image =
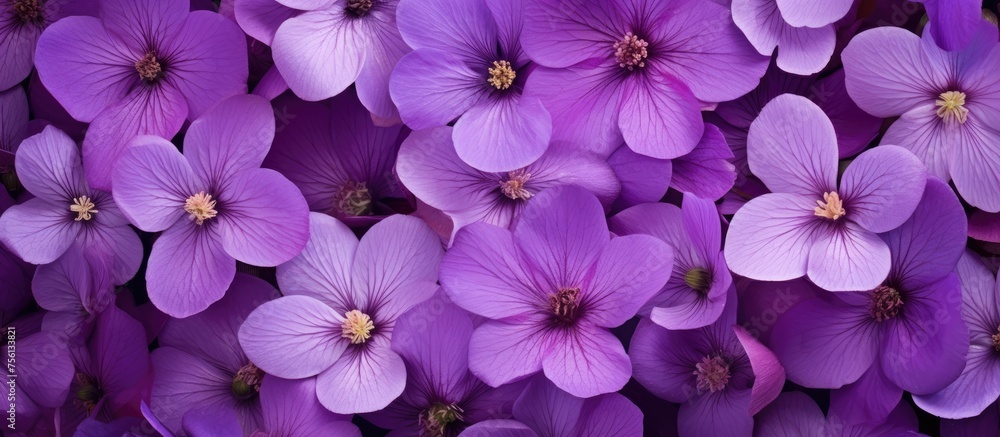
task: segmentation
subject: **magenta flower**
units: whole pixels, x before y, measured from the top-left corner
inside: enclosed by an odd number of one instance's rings
[[[836,45],[836,29],[834,23],[843,17],[851,10],[854,0],[833,0],[817,2],[810,0],[732,0],[733,19],[760,54],[771,56],[780,47],[776,56],[777,66],[787,72],[800,75],[809,75],[821,71],[831,59]]]
[[[624,140],[637,153],[661,159],[677,158],[690,152],[702,137],[703,125],[700,111],[702,107],[739,97],[754,88],[767,67],[767,57],[757,54],[733,23],[727,8],[717,3],[692,0],[642,0],[630,2],[540,0],[525,3],[524,48],[531,60],[546,68],[535,69],[526,85],[525,96],[540,99],[552,115],[554,136],[608,154]]]
[[[21,184],[35,197],[21,204],[10,207],[0,218],[0,240],[14,253],[24,260],[36,264],[49,264],[74,247],[113,255],[113,282],[120,285],[134,276],[142,259],[142,247],[139,239],[108,193],[90,188],[84,177],[84,173],[76,143],[60,130],[50,126],[40,133],[23,141],[14,161]]]
[[[341,93],[353,83],[362,104],[378,118],[386,120],[398,120],[398,113],[389,94],[389,79],[394,66],[409,49],[400,36],[396,24],[396,0],[242,0],[236,3],[236,17],[249,34],[271,46],[275,65],[293,92],[303,100],[314,101],[326,99]]]
[[[243,95],[226,99],[192,123],[186,134],[183,155],[167,140],[150,136],[138,138],[124,153],[114,172],[116,201],[134,225],[148,232],[163,232],[156,241],[150,255],[146,275],[150,300],[162,311],[174,317],[185,317],[198,313],[223,296],[233,279],[237,260],[256,266],[275,266],[291,259],[301,251],[308,238],[308,206],[298,189],[277,171],[259,168],[270,147],[274,132],[274,115],[268,102],[260,97]]]
[[[753,416],[779,396],[785,379],[785,373],[776,356],[736,322],[736,297],[733,291],[725,310],[716,322],[708,326],[692,330],[668,330],[647,319],[641,320],[630,343],[630,354],[636,380],[658,397],[681,404],[678,417],[678,432],[681,437],[749,435],[754,426]]]
[[[542,191],[525,207],[513,231],[482,223],[471,224],[459,231],[441,266],[441,284],[451,299],[462,308],[490,320],[476,328],[471,339],[469,357],[470,371],[488,384],[495,387],[541,372],[559,388],[575,396],[588,397],[620,390],[631,376],[631,366],[620,342],[608,329],[619,326],[632,317],[669,279],[673,256],[667,243],[646,235],[630,235],[611,239],[600,203],[594,195],[577,186],[561,186]]]
[[[923,192],[924,170],[916,156],[897,146],[881,146],[860,154],[843,174],[838,188],[837,179],[838,151],[835,132],[832,124],[820,108],[804,97],[786,94],[775,98],[767,104],[750,128],[747,151],[750,170],[765,183],[772,193],[754,198],[736,212],[729,230],[725,250],[726,260],[733,273],[758,280],[779,281],[806,276],[819,287],[833,291],[865,291],[874,289],[885,279],[890,267],[889,247],[876,234],[894,229],[910,217]]]
[[[825,293],[797,304],[780,318],[771,333],[771,346],[786,368],[789,380],[806,387],[821,388],[843,388],[832,393],[831,408],[841,417],[871,422],[883,420],[899,401],[904,390],[917,395],[929,395],[944,389],[961,374],[969,347],[969,330],[961,318],[962,302],[959,280],[953,272],[964,249],[966,233],[963,209],[948,185],[935,178],[929,178],[923,198],[911,218],[898,228],[879,236],[891,253],[891,269],[887,278],[867,292]]]
[[[513,414],[516,420],[495,419],[477,423],[463,432],[462,437],[555,437],[568,436],[591,437],[613,436],[622,437],[638,437],[643,435],[643,416],[641,411],[625,397],[616,393],[609,393],[585,399],[575,397],[559,389],[545,378],[539,376],[532,379],[514,405]]]
[[[248,72],[245,39],[235,23],[218,14],[205,11],[189,12],[190,2],[186,0],[100,0],[98,18],[82,16],[64,18],[50,26],[39,38],[35,64],[46,87],[75,119],[90,123],[83,147],[88,183],[97,188],[110,191],[112,168],[128,142],[137,135],[155,135],[171,139],[185,120],[197,118],[211,106],[226,97],[245,92]]]
[[[550,115],[539,99],[522,95],[531,66],[521,47],[521,32],[527,11],[522,11],[522,1],[468,0],[401,0],[399,8],[399,29],[405,40],[415,50],[401,59],[392,75],[390,90],[404,122],[415,130],[444,126],[455,120],[453,137],[457,155],[473,168],[488,172],[514,171],[536,161],[548,147],[552,129]]]
[[[468,365],[469,340],[473,331],[473,319],[465,312],[441,298],[432,298],[407,311],[395,324],[392,349],[403,357],[406,364],[407,387],[401,396],[383,410],[365,415],[368,420],[399,435],[409,435],[451,437],[457,436],[470,426],[483,420],[509,418],[514,402],[524,389],[524,384],[515,383],[496,388],[489,387],[469,372]]]
[[[995,103],[1000,97],[1000,83],[995,76],[1000,58],[997,26],[980,19],[975,25],[974,40],[964,48],[955,52],[946,52],[938,48],[931,32],[925,31],[922,39],[904,29],[886,27],[869,30],[856,36],[844,50],[843,57],[848,93],[862,109],[875,116],[886,118],[899,116],[882,137],[881,144],[894,144],[909,149],[922,160],[930,172],[945,180],[952,180],[961,196],[972,205],[990,212],[1000,212],[1000,171],[1000,131],[997,127],[1000,116],[1000,107]]]
[[[643,307],[639,314],[647,316],[655,323],[668,329],[691,329],[713,324],[723,312],[732,283],[732,277],[726,265],[722,251],[722,233],[720,215],[711,201],[701,199],[689,193],[684,193],[682,208],[665,203],[650,203],[634,206],[614,216],[610,221],[610,229],[617,235],[643,234],[653,236],[671,245],[674,255],[673,270],[669,280],[662,290]]]
[[[461,160],[454,147],[451,126],[413,132],[401,145],[396,168],[400,181],[421,201],[444,212],[453,222],[452,236],[461,228],[471,223],[482,222],[506,228],[515,223],[518,215],[540,191],[554,186],[577,185],[595,194],[604,206],[609,206],[619,193],[619,184],[613,171],[606,161],[595,154],[565,145],[552,145],[540,159],[522,168],[508,172],[493,173],[476,170]]]
[[[437,289],[436,278],[442,250],[438,237],[420,219],[399,215],[392,216],[373,226],[359,242],[347,226],[333,218],[319,213],[310,213],[310,240],[300,255],[277,269],[278,284],[285,296],[262,305],[252,312],[240,329],[239,340],[251,362],[267,373],[290,380],[317,376],[316,395],[326,409],[342,414],[375,411],[384,408],[403,392],[406,381],[406,370],[402,357],[389,348],[397,318],[411,307],[431,297]]]
[[[274,106],[289,116],[275,136],[274,144],[264,161],[264,166],[279,171],[295,184],[308,202],[310,210],[334,216],[351,226],[368,226],[395,212],[390,208],[391,200],[405,197],[391,174],[399,145],[409,130],[401,126],[379,127],[372,122],[371,118],[352,91],[347,91],[327,102],[304,102],[292,96],[275,99]]]

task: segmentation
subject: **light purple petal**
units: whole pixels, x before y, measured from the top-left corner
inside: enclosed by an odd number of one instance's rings
[[[504,322],[488,321],[476,328],[470,341],[469,358],[470,371],[484,382],[494,387],[522,378],[542,370],[543,361],[553,348],[555,340],[544,326],[547,321],[543,315],[533,314],[509,319]]]
[[[402,57],[394,70],[389,83],[389,87],[392,99],[398,107],[401,118],[407,125],[416,130],[444,126],[471,108],[488,100],[489,90],[483,74],[473,71],[464,58],[454,53],[429,49],[424,49],[412,52]]]
[[[838,227],[831,227],[820,232],[811,249],[809,255],[807,274],[810,280],[818,286],[829,291],[866,291],[873,290],[885,280],[890,270],[891,257],[889,247],[875,234],[859,227],[850,221]],[[823,223],[821,226],[832,226]]]
[[[882,233],[896,228],[909,218],[923,195],[923,191],[920,187],[926,178],[923,166],[915,155],[900,147],[894,146],[881,146],[858,155],[844,173],[841,182],[841,194],[844,200],[845,207],[850,209],[848,219],[873,232]]]
[[[463,390],[468,374],[469,341],[473,331],[472,319],[464,311],[442,299],[432,299],[415,307],[399,318],[394,328],[391,348],[408,363],[410,385],[426,391],[447,394],[459,393]]]
[[[73,220],[67,204],[64,211],[55,205],[35,197],[22,204],[10,207],[0,218],[0,240],[15,254],[23,260],[35,264],[45,264],[55,261],[72,245],[80,231],[81,225]]]
[[[819,107],[804,97],[787,94],[772,99],[752,124],[748,133],[747,156],[750,169],[774,192],[785,192],[820,197],[823,193],[835,190],[836,184],[838,151],[835,131],[829,119]]]
[[[524,97],[529,98],[539,98],[550,114],[553,121],[553,139],[579,145],[581,148],[594,151],[602,155],[609,155],[613,150],[622,145],[622,136],[619,122],[624,88],[617,77],[619,69],[617,65],[599,66],[589,62],[571,68],[563,69],[552,69],[540,67],[533,70],[525,86]]]
[[[920,105],[905,113],[892,124],[882,138],[880,144],[887,145],[898,145],[908,150],[920,158],[929,173],[945,180],[950,180],[949,163],[954,161],[952,149],[956,147],[958,143],[967,143],[971,141],[979,141],[973,136],[965,134],[965,129],[941,129],[942,124],[941,118],[936,115],[936,106],[929,102]]]
[[[284,294],[310,296],[326,303],[336,310],[346,312],[358,305],[354,300],[350,273],[358,243],[358,239],[348,227],[338,220],[326,215],[314,212],[309,214],[309,229],[310,237],[301,253],[291,260],[279,266],[277,270],[277,281]]]
[[[949,166],[951,177],[958,191],[967,202],[983,210],[990,212],[1000,212],[1000,195],[997,190],[989,187],[996,187],[1000,182],[1000,150],[992,145],[1000,143],[1000,132],[996,128],[973,118],[969,120],[961,131],[961,137],[950,146]]]
[[[233,21],[217,13],[206,11],[192,11],[186,18],[176,35],[172,35],[162,49],[166,53],[175,54],[167,71],[173,73],[171,83],[184,95],[190,112],[189,117],[193,119],[199,117],[214,104],[230,96],[241,95],[247,93],[248,63],[245,35]]]
[[[395,170],[400,180],[416,197],[430,206],[444,211],[455,212],[491,206],[497,198],[495,192],[499,185],[499,180],[487,180],[488,175],[473,168],[461,160],[455,150],[451,127],[440,127],[413,132],[403,142],[400,148]]]
[[[305,100],[315,101],[328,98],[340,93],[355,81],[367,57],[367,49],[371,43],[363,33],[356,30],[346,12],[333,10],[308,12],[285,21],[277,30],[272,45],[272,52],[275,64],[293,92]]]
[[[879,363],[874,363],[864,375],[856,381],[832,392],[830,396],[830,415],[849,423],[883,423],[895,407],[901,402],[903,390],[890,380],[886,378]]]
[[[455,123],[454,134],[456,151],[463,161],[475,168],[485,171],[511,171],[528,165],[537,160],[545,151],[549,144],[552,130],[549,113],[538,99],[517,96],[499,100],[490,99],[473,106]]]
[[[137,46],[152,37],[155,42],[166,35],[172,35],[178,30],[188,13],[190,6],[188,2],[148,0],[103,0],[99,3],[101,20],[110,33],[122,40],[132,42]]]
[[[0,63],[5,66],[0,75],[0,90],[13,87],[28,77],[32,69],[36,44],[43,30],[41,23],[23,23],[17,15],[9,12],[0,21],[0,25],[4,30],[4,34],[0,41]]]
[[[231,393],[231,386],[233,382],[233,374],[207,361],[172,347],[161,347],[154,351],[151,358],[155,377],[153,381],[150,409],[167,428],[179,431],[186,412],[215,407],[229,408],[231,412],[236,409],[236,398]]]
[[[149,296],[154,305],[165,313],[174,317],[184,317],[198,313],[222,297],[235,276],[236,260],[225,252],[219,239],[218,231],[208,226],[199,226],[188,220],[180,220],[160,235],[154,244],[148,262],[146,277]]]
[[[82,171],[80,154],[75,142],[67,135],[55,127],[47,126],[43,132],[23,140],[16,154],[15,165],[18,177],[25,188],[34,196],[56,204],[66,204],[67,210],[72,199],[87,193]]]
[[[922,0],[931,25],[928,27],[936,42],[945,50],[954,51],[964,48],[972,41],[975,35],[976,25],[982,21],[981,3],[974,0],[943,1],[939,0]]]
[[[361,437],[360,430],[349,421],[349,417],[334,414],[322,406],[316,397],[316,378],[310,378],[293,381],[266,375],[261,385],[260,400],[267,431],[273,434],[293,436],[301,436],[320,435],[324,433],[345,437]]]
[[[286,20],[300,14],[297,10],[285,6],[275,0],[235,0],[235,18],[242,29],[251,37],[269,46],[273,44],[274,36],[281,24]]]
[[[344,318],[322,302],[307,296],[285,296],[261,305],[250,314],[239,330],[240,344],[250,360],[261,369],[278,377],[294,379],[314,376],[326,370],[342,357],[349,344],[348,340],[341,337],[340,327]]]
[[[613,169],[621,184],[621,192],[620,196],[613,205],[613,210],[619,210],[647,202],[656,202],[663,198],[667,191],[672,180],[672,161],[652,158],[636,153],[626,146],[621,146],[606,160]]]
[[[252,169],[237,173],[229,179],[219,198],[223,209],[218,218],[222,246],[229,255],[248,264],[260,266],[275,266],[290,260],[302,250],[309,237],[309,216],[308,205],[294,185],[278,172],[267,169]]]
[[[275,128],[274,113],[269,102],[263,98],[251,95],[241,95],[225,99],[214,106],[195,121],[190,124],[184,139],[184,156],[189,160],[194,171],[212,186],[224,186],[231,183],[231,179],[238,171],[259,168],[270,148]]]
[[[406,381],[406,370],[402,357],[390,350],[388,338],[382,336],[375,336],[362,348],[354,348],[345,352],[330,368],[320,374],[317,379],[317,396],[324,407],[337,414],[368,413],[384,408],[403,392]]]
[[[582,302],[588,309],[584,317],[601,327],[611,328],[619,326],[634,316],[645,303],[662,289],[670,277],[674,261],[672,248],[660,239],[645,235],[629,235],[615,238],[604,249],[593,268],[590,281],[584,284]]]
[[[726,262],[733,273],[759,280],[777,281],[795,279],[806,274],[809,254],[814,242],[820,237],[826,224],[819,222],[814,213],[815,200],[801,195],[778,193],[770,193],[753,199],[741,208],[733,218],[727,236],[725,251]]]
[[[818,72],[826,66],[834,52],[836,41],[835,28],[831,25],[815,28],[802,27],[798,28],[789,25],[781,18],[775,0],[734,0],[732,4],[733,20],[761,55],[770,55],[779,47],[776,65],[786,72],[801,75],[810,75]]]
[[[667,73],[658,72],[636,77],[626,82],[618,123],[625,141],[634,152],[660,159],[672,159],[685,155],[695,148],[702,136],[704,129],[700,111],[700,105],[688,87],[684,83]]]
[[[785,374],[784,369],[775,354],[741,326],[737,325],[733,327],[737,338],[745,351],[752,367],[754,379],[749,406],[749,415],[755,415],[777,398],[781,391],[785,381]]]
[[[446,0],[401,0],[397,7],[398,27],[401,35],[408,45],[416,49],[429,48],[456,53],[466,58],[495,52],[497,48],[497,28],[491,12],[484,1]]]
[[[184,209],[186,199],[197,192],[196,188],[199,184],[196,180],[190,165],[170,142],[158,137],[149,136],[137,138],[123,154],[115,170],[113,178],[118,187],[113,191],[115,201],[125,216],[140,229],[149,232],[164,231],[187,214]]]
[[[823,412],[811,397],[801,392],[795,391],[781,394],[771,405],[755,417],[755,436],[796,436],[823,435],[826,428],[826,421]]]
[[[689,153],[673,160],[673,174],[670,183],[672,187],[681,192],[689,192],[703,198],[715,200],[724,196],[733,186],[737,177],[735,166],[730,162],[734,156],[720,129],[714,125],[706,124],[703,136],[697,146]]]
[[[643,435],[643,415],[641,410],[624,396],[616,393],[612,393],[588,399],[585,403],[582,413],[584,419],[578,422],[577,428],[582,437],[598,437],[607,436],[638,437]]]
[[[822,2],[814,2],[807,0],[775,0],[783,20],[792,26],[797,27],[809,27],[813,28],[820,27],[836,22],[846,15],[853,4],[853,0],[833,0]]]
[[[617,391],[624,387],[632,373],[632,365],[623,347],[616,337],[606,330],[590,327],[576,326],[573,331],[565,333],[563,337],[554,343],[551,353],[544,358],[543,365],[545,376],[561,389],[575,396],[584,398]]]
[[[611,59],[614,53],[612,47],[628,30],[626,5],[590,0],[575,2],[566,2],[558,0],[527,1],[524,10],[525,17],[522,41],[525,50],[531,59],[543,66],[557,68],[566,68],[589,59]]]

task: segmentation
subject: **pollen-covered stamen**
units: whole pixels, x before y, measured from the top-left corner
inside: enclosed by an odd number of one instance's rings
[[[96,206],[88,196],[80,196],[80,197],[73,199],[73,203],[70,207],[70,211],[77,214],[75,221],[87,221],[91,219],[93,214],[100,212],[96,209]]]
[[[506,180],[501,180],[500,185],[502,193],[507,197],[513,200],[525,200],[529,199],[534,195],[525,188],[525,187],[532,175],[524,169],[518,169],[508,173]]]
[[[726,387],[731,376],[729,365],[727,361],[720,356],[717,355],[713,356],[705,356],[700,362],[695,364],[695,370],[692,374],[696,376],[696,381],[697,389],[702,393],[708,391],[713,393],[722,390]]]
[[[712,279],[712,274],[708,270],[701,268],[693,268],[684,273],[684,281],[688,286],[702,294],[706,294],[711,287]]]
[[[204,192],[200,192],[188,198],[185,203],[184,209],[189,215],[190,219],[195,221],[197,225],[201,225],[207,220],[216,217],[218,213],[215,209],[216,201],[212,199],[211,195]]]
[[[105,394],[103,390],[94,378],[81,372],[77,372],[74,378],[74,385],[77,387],[75,399],[73,401],[75,405],[85,410],[88,415],[92,413]]]
[[[232,393],[240,400],[248,399],[259,393],[261,384],[265,373],[252,363],[248,363],[240,368],[233,378],[231,386]]]
[[[161,64],[157,58],[156,53],[151,51],[147,53],[140,59],[135,62],[134,66],[140,77],[144,82],[151,83],[158,81],[163,75],[163,70]]]
[[[356,17],[360,17],[365,15],[371,10],[374,5],[374,0],[348,0],[347,2],[346,11],[350,14]]]
[[[350,339],[352,344],[360,344],[365,342],[371,337],[371,333],[375,327],[370,317],[359,310],[350,310],[345,315],[345,320],[342,325],[342,337]]]
[[[443,437],[448,425],[454,422],[463,420],[463,416],[464,410],[454,403],[444,404],[439,402],[434,404],[429,408],[421,412],[418,418],[422,437]]]
[[[367,187],[365,182],[356,182],[352,180],[347,180],[338,191],[335,198],[336,208],[342,213],[347,216],[356,216],[371,215],[372,199],[371,194]]]
[[[516,77],[516,73],[509,62],[505,60],[495,61],[492,63],[493,67],[489,68],[488,71],[489,76],[487,82],[498,90],[506,90],[512,85]]]
[[[996,333],[991,336],[993,343],[994,349],[998,352],[1000,352],[1000,326],[998,326],[997,331]]]
[[[902,308],[903,302],[901,295],[895,288],[884,285],[881,285],[872,292],[872,299],[870,309],[870,315],[877,321],[881,322],[897,316]]]
[[[14,0],[12,10],[14,15],[18,17],[22,23],[38,21],[42,13],[42,3],[38,0]]]
[[[832,220],[836,220],[846,215],[846,211],[843,206],[843,203],[839,196],[836,192],[823,193],[823,200],[817,200],[817,206],[814,210],[814,214],[817,216],[826,218]]]
[[[959,91],[948,91],[940,94],[936,104],[938,108],[936,112],[938,116],[948,123],[956,121],[960,124],[966,123],[968,117],[969,111],[965,106],[966,100],[966,94]]]
[[[549,295],[549,300],[550,308],[554,314],[556,319],[562,322],[567,323],[571,322],[575,319],[579,303],[581,288],[561,288],[557,293]]]
[[[622,39],[614,44],[615,58],[620,67],[632,71],[636,67],[641,68],[645,67],[645,60],[648,56],[648,43],[631,32],[627,32]]]

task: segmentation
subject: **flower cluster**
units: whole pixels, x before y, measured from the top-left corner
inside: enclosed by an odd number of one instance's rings
[[[0,321],[7,338],[3,371],[8,403],[2,436],[298,436],[529,437],[661,435],[727,437],[898,435],[990,436],[1000,429],[1000,45],[996,0],[940,0],[0,0]]]

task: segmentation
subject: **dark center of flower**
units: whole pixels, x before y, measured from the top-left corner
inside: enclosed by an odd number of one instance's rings
[[[616,60],[620,67],[632,71],[637,67],[641,68],[645,67],[645,61],[648,56],[648,43],[631,32],[627,32],[621,40],[614,43],[613,47]]]
[[[374,0],[348,0],[347,2],[346,11],[351,15],[355,17],[361,17],[367,14],[371,10],[374,5]]]
[[[525,186],[532,175],[524,169],[520,169],[509,172],[506,180],[501,180],[500,185],[502,193],[507,197],[513,200],[525,200],[529,199],[534,195],[525,188]]]
[[[257,367],[252,363],[248,363],[240,368],[233,378],[231,386],[232,393],[240,400],[246,400],[255,396],[259,393],[262,380],[265,374],[262,370]]]
[[[92,414],[98,403],[103,398],[105,394],[103,390],[99,385],[94,378],[81,372],[75,374],[74,382],[77,387],[76,396],[74,400],[75,405],[85,410],[88,415]]]
[[[347,180],[338,191],[335,199],[336,207],[344,216],[357,216],[370,215],[372,207],[372,199],[370,191],[368,190],[365,182],[356,182],[352,180]]]
[[[500,61],[494,61],[491,68],[488,69],[489,78],[487,78],[487,82],[498,90],[506,90],[513,84],[516,74],[511,64],[505,60]]]
[[[702,268],[693,268],[684,273],[684,281],[689,287],[697,291],[703,295],[707,293],[711,286],[712,278],[711,272]]]
[[[154,83],[163,77],[163,70],[155,52],[152,51],[145,54],[142,58],[135,62],[135,68],[142,80],[148,83]]]
[[[996,333],[991,336],[993,343],[994,349],[998,352],[1000,352],[1000,326],[998,326],[997,331]]]
[[[443,437],[447,426],[454,422],[463,420],[462,414],[464,410],[454,403],[447,404],[439,403],[435,403],[429,408],[421,412],[418,419],[421,429],[421,437]]]
[[[556,319],[563,323],[570,323],[574,321],[579,304],[580,292],[580,288],[561,288],[557,293],[549,295],[549,300],[550,308],[554,314]]]
[[[15,16],[16,16],[20,19],[22,23],[38,22],[42,15],[42,3],[38,0],[14,0],[12,10]]]
[[[692,374],[696,376],[696,384],[699,392],[716,392],[722,390],[726,387],[731,376],[729,365],[721,356],[716,355],[714,356],[705,356],[700,362],[695,364],[695,370]]]
[[[873,291],[870,312],[871,316],[879,322],[895,317],[898,315],[903,305],[901,294],[894,288],[885,285],[881,285]]]

